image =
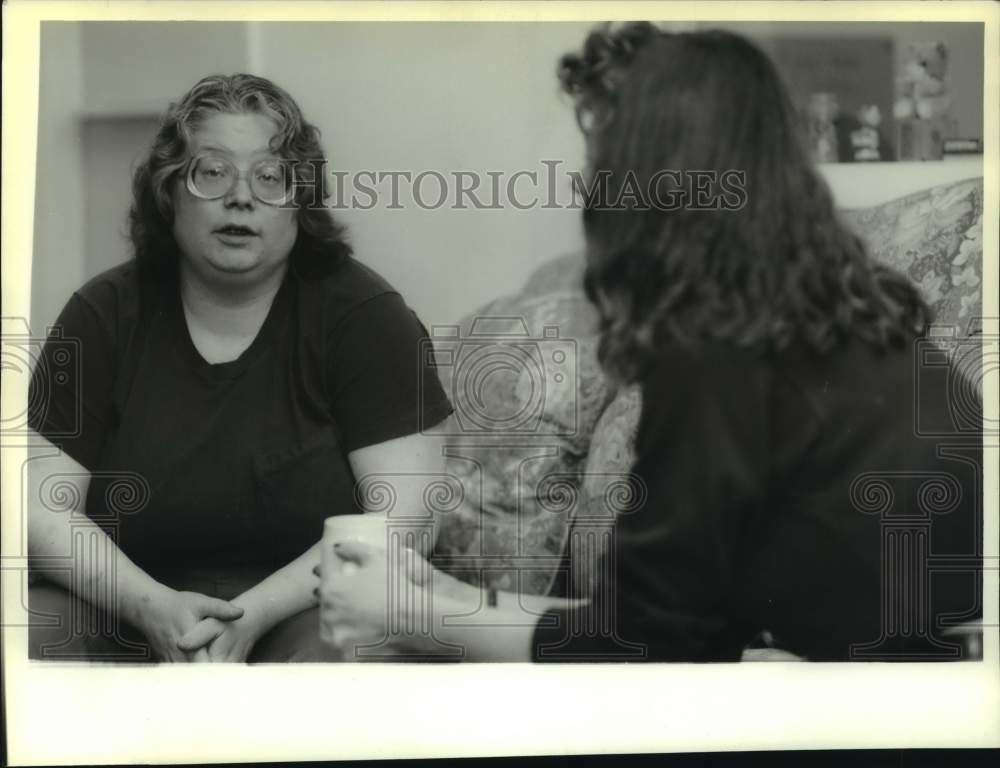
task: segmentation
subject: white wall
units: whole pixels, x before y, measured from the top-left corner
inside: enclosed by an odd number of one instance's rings
[[[562,159],[570,168],[580,168],[583,150],[571,107],[559,97],[555,69],[559,55],[579,46],[590,24],[421,24],[333,23],[264,25],[250,37],[256,40],[253,58],[261,73],[285,87],[300,103],[308,118],[321,127],[332,168],[350,171],[504,171],[507,177],[520,169],[543,171],[542,159]],[[452,322],[495,296],[518,290],[531,269],[556,255],[580,247],[579,212],[572,210],[423,210],[413,205],[391,210],[385,198],[371,211],[349,210],[342,213],[358,256],[395,284],[426,323]],[[431,202],[437,196],[437,185],[429,180],[423,190]]]
[[[983,176],[983,162],[981,156],[959,157],[941,162],[841,163],[822,164],[820,169],[839,208],[866,208],[880,205],[931,187]]]
[[[179,99],[200,77],[217,73],[226,74],[242,70],[247,64],[247,24],[240,22],[87,22],[82,24],[83,79],[88,114],[159,114],[171,100]]]
[[[71,291],[82,283],[86,277],[83,229],[81,136],[76,116],[83,99],[81,63],[81,27],[76,23],[50,23],[41,26],[41,55],[39,77],[38,161],[36,173],[31,312],[32,333],[40,334],[53,323]]]
[[[272,78],[288,89],[323,133],[332,168],[341,171],[498,171],[506,178],[520,170],[544,172],[541,160],[561,160],[568,169],[580,168],[583,150],[570,105],[559,95],[554,70],[560,54],[580,47],[590,23],[377,24],[111,23],[46,22],[42,28],[41,78],[32,324],[37,329],[51,323],[71,292],[94,273],[127,257],[129,247],[123,236],[131,164],[149,142],[158,112],[209,72],[247,70]],[[395,211],[385,195],[375,209],[340,211],[359,258],[393,281],[426,324],[452,322],[496,296],[517,291],[537,264],[583,245],[577,209],[423,210],[409,203]],[[775,35],[890,34],[899,49],[911,40],[941,39],[952,47],[952,85],[970,96],[956,99],[956,114],[964,129],[982,125],[982,36],[974,25],[920,24],[862,25],[772,22],[764,24],[725,24],[765,43]],[[888,167],[876,173],[882,190],[920,186],[921,170]],[[869,189],[846,168],[833,170],[837,190]],[[562,200],[569,184],[562,178]],[[899,176],[900,185],[884,181]]]
[[[947,46],[949,53],[947,81],[952,97],[951,117],[956,120],[958,136],[983,139],[983,95],[984,27],[981,23],[907,22],[863,23],[859,22],[727,22],[716,25],[745,35],[759,42],[766,51],[770,42],[778,36],[821,37],[888,37],[894,44],[897,72],[902,64],[908,45],[941,42]]]

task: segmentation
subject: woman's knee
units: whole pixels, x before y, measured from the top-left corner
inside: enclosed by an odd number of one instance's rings
[[[334,662],[341,661],[340,654],[322,641],[319,635],[319,613],[317,607],[302,612],[280,623],[258,641],[248,661],[256,663]]]
[[[29,621],[28,634],[28,655],[30,659],[42,659],[65,658],[65,654],[82,651],[78,637],[73,636],[74,617],[73,600],[69,592],[55,585],[45,582],[29,585],[28,598]]]
[[[39,660],[68,660],[149,661],[149,651],[140,634],[118,621],[116,617],[75,596],[60,586],[44,581],[29,586],[28,601],[29,617],[28,640],[28,658]]]

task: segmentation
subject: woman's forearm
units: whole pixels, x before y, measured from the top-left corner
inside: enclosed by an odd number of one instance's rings
[[[32,507],[28,514],[28,541],[29,557],[48,579],[84,600],[120,617],[134,625],[138,625],[143,607],[156,597],[165,587],[132,562],[106,533],[81,512],[56,512]],[[59,567],[46,568],[46,563],[59,563]]]
[[[235,605],[244,608],[248,617],[256,621],[261,634],[288,618],[316,606],[318,601],[314,593],[318,581],[313,570],[321,563],[321,543],[317,542],[300,556],[231,601]],[[433,544],[418,537],[417,541],[429,545]]]
[[[540,614],[555,608],[573,608],[587,604],[589,601],[585,599],[574,599],[551,596],[509,593],[498,593],[498,605],[507,600],[514,602],[524,610]]]
[[[485,661],[528,662],[533,661],[533,641],[536,625],[541,614],[552,608],[573,608],[584,604],[588,601],[538,595],[527,595],[508,592],[496,592],[496,606],[488,606],[482,599],[470,604],[469,600],[450,595],[442,600],[435,599],[434,606],[436,633],[440,640],[461,646],[465,652],[465,660],[470,662]],[[469,585],[474,592],[480,591]]]
[[[458,578],[440,569],[431,567],[429,571],[429,580],[435,596],[475,605],[489,593],[486,589],[476,584]],[[525,594],[497,590],[498,605],[519,606],[522,610],[541,614],[552,608],[571,608],[588,603],[586,599],[572,599],[546,595]]]
[[[133,563],[107,534],[86,515],[85,508],[91,481],[90,473],[72,457],[57,448],[36,432],[31,432],[32,445],[27,476],[27,495],[30,500],[27,512],[29,558],[33,568],[44,573],[47,579],[86,601],[137,625],[143,607],[167,589]],[[52,488],[46,489],[46,482],[55,476],[72,485],[56,500]],[[54,508],[43,500],[57,501]]]
[[[537,618],[499,599],[496,607],[483,607],[471,615],[467,613],[467,607],[449,600],[435,600],[434,606],[436,634],[442,642],[459,646],[464,650],[464,661],[528,662],[532,661],[532,639]],[[514,596],[506,592],[505,597],[510,598]]]
[[[316,605],[317,601],[313,593],[317,583],[312,571],[320,562],[320,544],[316,543],[300,556],[230,602],[245,609],[247,617],[254,617],[262,634],[282,621]]]

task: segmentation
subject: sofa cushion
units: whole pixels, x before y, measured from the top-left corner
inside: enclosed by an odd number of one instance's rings
[[[610,538],[616,517],[640,508],[646,498],[640,481],[632,478],[631,470],[635,460],[634,445],[642,404],[641,390],[637,385],[621,389],[603,412],[595,427],[591,447],[580,481],[579,505],[575,514],[570,551],[572,586],[576,595],[592,595],[597,582],[602,578],[600,568],[605,547]],[[586,553],[598,555],[594,562]]]
[[[934,311],[936,324],[951,325],[962,333],[968,333],[970,323],[981,318],[983,183],[981,177],[932,188],[876,207],[842,212],[843,219],[867,244],[875,260],[904,274],[918,286]]]
[[[521,294],[496,299],[453,327],[433,330],[439,377],[456,410],[449,423],[447,471],[461,481],[465,501],[455,510],[441,516],[436,556],[440,567],[471,578],[479,569],[489,585],[532,593],[549,592],[564,549],[571,511],[561,493],[569,487],[576,488],[590,447],[595,424],[612,394],[597,362],[597,317],[582,289],[583,259],[576,253],[546,263],[531,276]],[[464,574],[447,559],[476,563]]]

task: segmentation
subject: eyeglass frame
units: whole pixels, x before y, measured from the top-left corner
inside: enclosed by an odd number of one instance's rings
[[[231,194],[239,182],[245,179],[253,198],[262,204],[277,207],[285,205],[294,198],[294,183],[288,190],[283,198],[277,201],[264,200],[257,194],[251,181],[251,172],[261,164],[274,161],[270,159],[263,159],[254,163],[247,169],[242,169],[229,159],[215,152],[205,151],[194,156],[188,161],[185,173],[185,182],[187,191],[198,199],[207,200],[216,200],[221,199]],[[227,163],[236,173],[235,177],[228,190],[218,196],[206,196],[198,190],[193,180],[194,170],[198,161],[207,157],[217,158]],[[281,159],[275,160],[285,172],[286,163],[294,162]]]

